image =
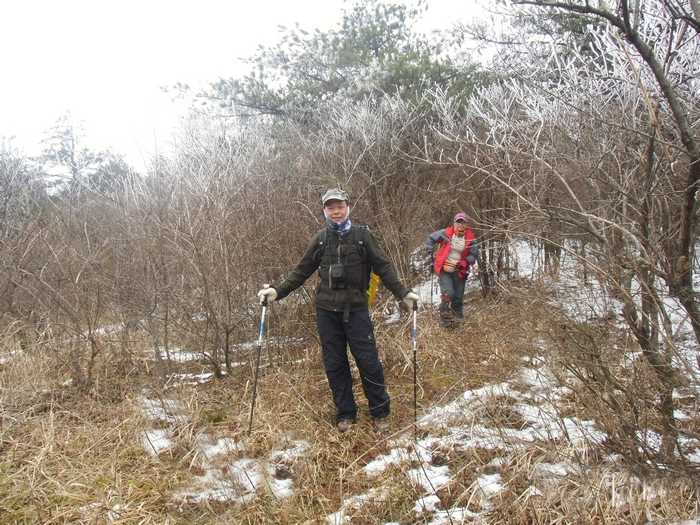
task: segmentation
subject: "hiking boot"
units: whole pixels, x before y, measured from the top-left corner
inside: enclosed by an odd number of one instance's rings
[[[350,419],[346,419],[348,420],[342,420],[337,423],[337,427],[339,431],[339,432],[344,433],[354,424],[354,420]]]
[[[383,434],[388,432],[390,429],[390,425],[389,421],[387,417],[379,417],[374,419],[374,427],[376,431]]]

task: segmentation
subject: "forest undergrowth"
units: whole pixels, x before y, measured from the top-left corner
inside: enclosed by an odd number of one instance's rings
[[[177,375],[165,389],[157,388],[146,338],[136,342],[129,356],[102,354],[94,390],[81,394],[71,385],[62,362],[66,356],[42,346],[20,350],[12,330],[1,340],[0,523],[667,523],[698,514],[698,492],[693,477],[673,469],[652,471],[614,456],[604,440],[582,443],[570,434],[513,440],[513,432],[523,432],[532,426],[512,392],[526,393],[533,386],[521,382],[527,363],[546,363],[548,377],[570,382],[553,341],[571,329],[562,326],[562,314],[530,283],[514,283],[495,298],[484,301],[478,290],[469,289],[465,310],[468,315],[459,330],[444,331],[435,313],[423,308],[418,317],[415,384],[411,313],[403,310],[397,320],[387,323],[376,306],[377,336],[392,401],[392,434],[380,435],[373,431],[365,400],[356,380],[359,421],[346,435],[335,430],[332,405],[317,341],[282,334],[273,314],[261,353],[256,402],[251,413],[256,344],[240,345],[233,368],[221,381],[206,375],[210,370],[204,357],[173,362]],[[527,398],[534,410],[556,410],[558,421],[588,421],[605,431],[605,414],[593,413],[585,387],[563,389],[557,398],[539,394]],[[447,424],[435,415],[443,408],[496,385],[509,386],[451,415]],[[616,345],[624,334],[611,325],[597,329],[598,344]],[[150,429],[168,430],[167,446],[149,448],[144,435]],[[247,473],[249,484],[233,468],[265,459],[264,468]],[[192,488],[217,478],[217,490],[197,494]],[[491,429],[500,440],[476,439],[477,427]],[[144,409],[144,399],[174,417],[156,416]],[[430,472],[450,472],[444,484],[431,481]],[[216,456],[205,454],[202,443],[221,444]],[[489,490],[483,479],[497,480],[498,490]],[[420,472],[427,476],[430,488],[421,483]],[[254,483],[249,478],[255,474],[266,481]]]

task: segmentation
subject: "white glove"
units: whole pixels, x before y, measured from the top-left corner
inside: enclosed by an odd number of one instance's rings
[[[260,300],[261,305],[267,300],[268,303],[273,302],[277,297],[277,292],[275,288],[269,287],[269,285],[265,285],[265,287],[258,292],[258,296]]]
[[[418,303],[419,305],[420,301],[420,297],[415,293],[411,291],[403,298],[403,300],[407,306],[411,309],[413,308],[414,302]]]

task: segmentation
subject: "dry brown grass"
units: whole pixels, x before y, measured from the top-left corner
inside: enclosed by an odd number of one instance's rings
[[[171,490],[175,477],[162,462],[151,458],[139,444],[138,436],[144,424],[142,415],[131,402],[105,404],[77,393],[69,386],[61,386],[51,362],[40,354],[19,354],[6,363],[0,375],[3,422],[1,435],[0,514],[5,523],[65,523],[88,522],[97,523],[134,517],[153,522],[162,522],[165,495]]]
[[[409,313],[391,325],[377,323],[377,334],[392,399],[394,435],[387,439],[374,433],[359,386],[356,393],[360,408],[359,423],[344,436],[334,430],[332,405],[316,341],[266,345],[260,371],[252,434],[248,434],[253,368],[244,365],[222,381],[210,381],[200,386],[175,386],[159,394],[150,375],[134,375],[102,382],[104,388],[124,395],[80,394],[70,386],[60,386],[65,379],[55,360],[42,353],[13,353],[0,372],[2,419],[0,469],[0,519],[4,523],[322,523],[343,505],[353,524],[427,523],[432,513],[415,514],[414,506],[425,491],[410,481],[409,470],[422,467],[418,459],[393,464],[376,476],[368,476],[364,467],[396,446],[392,439],[403,438],[403,447],[411,458],[414,417],[412,324]],[[436,492],[442,510],[461,508],[477,513],[485,510],[476,479],[485,474],[499,474],[505,488],[491,500],[487,523],[636,523],[692,516],[698,512],[698,493],[689,478],[663,476],[645,478],[634,474],[620,464],[600,461],[602,452],[588,447],[585,454],[571,444],[554,439],[519,447],[510,452],[476,446],[464,449],[440,438],[441,428],[420,429],[419,438],[434,434],[429,450],[431,466],[448,465],[453,481]],[[551,333],[555,318],[531,290],[491,302],[470,294],[467,304],[467,318],[461,329],[446,333],[430,311],[420,312],[418,353],[418,415],[457,399],[463,391],[510,380],[514,386],[525,357],[542,354],[542,333]],[[239,458],[268,460],[276,477],[293,479],[293,495],[280,500],[263,488],[247,503],[178,500],[176,496],[189,488],[213,462],[196,449],[204,435],[211,441],[228,438],[240,446],[226,455],[222,470]],[[152,397],[176,400],[183,411],[173,426],[173,447],[153,457],[142,445],[143,430],[153,428],[140,403],[143,388]],[[522,429],[525,424],[507,396],[495,396],[475,411],[478,423],[490,428]],[[543,468],[566,460],[579,469],[564,476],[542,476]],[[584,419],[596,419],[571,396],[565,413]],[[294,439],[308,444],[303,455],[290,458],[277,451],[288,449]],[[11,338],[3,342],[4,354],[14,349]],[[360,494],[366,496],[360,503],[351,501]]]

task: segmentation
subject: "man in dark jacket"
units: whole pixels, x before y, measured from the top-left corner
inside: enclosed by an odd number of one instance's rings
[[[329,189],[322,198],[323,211],[328,227],[324,242],[319,247],[320,231],[312,240],[298,265],[281,284],[261,290],[258,294],[262,302],[282,299],[298,288],[317,270],[321,280],[316,292],[315,301],[318,333],[321,341],[324,367],[337,411],[336,420],[339,431],[346,432],[356,420],[357,407],[352,390],[352,375],[347,353],[348,344],[358,368],[364,392],[377,430],[383,432],[389,429],[387,417],[390,413],[390,398],[386,389],[383,368],[378,356],[373,324],[369,314],[365,284],[367,280],[365,259],[388,290],[411,306],[420,298],[402,284],[395,270],[369,229],[364,229],[362,251],[354,241],[356,227],[351,223],[348,194],[339,189]]]
[[[433,232],[427,237],[425,246],[433,261],[433,270],[438,277],[442,298],[439,310],[445,327],[450,328],[458,326],[459,321],[463,316],[463,297],[467,278],[470,272],[471,265],[475,263],[477,256],[477,249],[473,233],[468,227],[468,215],[460,212],[455,215],[452,226]]]

